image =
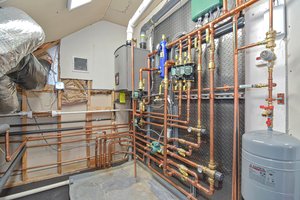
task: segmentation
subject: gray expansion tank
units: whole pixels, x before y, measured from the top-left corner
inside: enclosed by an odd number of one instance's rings
[[[242,194],[245,200],[300,200],[300,141],[297,139],[284,133],[273,131],[261,130],[263,131],[255,131],[244,133],[242,141]]]

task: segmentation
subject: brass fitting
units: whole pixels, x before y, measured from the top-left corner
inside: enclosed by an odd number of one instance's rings
[[[178,86],[181,90],[183,86],[182,81],[181,79],[178,84]]]
[[[139,108],[141,112],[145,112],[145,104],[142,100],[139,105]]]
[[[209,29],[206,29],[206,43],[210,43],[210,33]]]
[[[255,84],[254,87],[257,88],[263,88],[268,87],[268,84],[258,83],[260,84]]]
[[[182,90],[185,91],[187,90],[187,85],[186,80],[183,80],[183,85]]]
[[[175,65],[179,65],[179,59],[177,53],[175,56]]]
[[[159,95],[163,94],[162,93],[163,84],[162,82],[159,86]]]
[[[143,90],[142,91],[144,90],[145,79],[141,80],[139,82],[139,90]]]
[[[179,84],[177,80],[174,82],[174,91],[178,91],[178,88]]]
[[[272,31],[270,31],[266,33],[266,48],[273,49],[276,47],[275,38],[276,40],[276,31],[274,30]]]
[[[188,175],[187,170],[188,170],[186,166],[182,165],[179,165],[178,168],[179,172],[183,175],[182,179],[185,181],[188,177]]]
[[[177,153],[183,157],[186,157],[186,150],[182,149],[183,148],[178,148],[177,152],[179,152]]]
[[[183,53],[184,61],[183,59],[183,64],[186,64],[188,61],[188,57],[187,52],[185,52]]]
[[[195,37],[194,42],[194,48],[197,49],[198,47],[198,39],[199,38]]]
[[[209,67],[207,67],[211,70],[215,69],[215,63],[212,61],[209,62]]]
[[[208,178],[208,181],[210,186],[210,190],[214,190],[214,188],[215,180],[212,178]]]
[[[215,176],[216,170],[213,170],[207,167],[202,167],[202,169],[203,173],[207,175],[209,178],[214,180]]]
[[[194,127],[188,127],[190,128],[190,132],[195,132],[200,134],[202,129],[197,127],[198,128]]]
[[[215,171],[216,167],[216,166],[215,162],[211,162],[211,160],[208,165],[210,167],[208,168]]]

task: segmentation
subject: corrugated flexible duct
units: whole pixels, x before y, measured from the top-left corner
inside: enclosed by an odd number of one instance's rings
[[[48,73],[50,69],[50,65],[43,61],[40,63],[31,53],[39,47],[44,42],[45,36],[44,32],[40,26],[30,17],[24,12],[18,9],[10,7],[5,8],[0,8],[0,113],[6,114],[7,113],[11,113],[17,111],[19,107],[15,82],[25,89],[30,89],[41,88],[45,86],[47,79]]]

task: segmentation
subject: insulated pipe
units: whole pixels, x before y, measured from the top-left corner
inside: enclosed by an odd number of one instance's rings
[[[131,109],[112,109],[110,110],[101,110],[85,111],[51,111],[52,115],[52,117],[56,117],[62,115],[79,114],[97,113],[101,113],[116,112],[128,112],[133,110]]]
[[[35,123],[19,124],[11,124],[10,127],[23,127],[34,126],[51,125],[61,124],[74,123],[87,122],[102,121],[113,120],[110,118],[97,119],[99,118],[91,120],[75,120],[69,121],[53,122],[49,122]]]
[[[6,124],[1,124],[0,127],[0,134],[5,134],[8,130],[9,132],[10,126],[11,125]]]
[[[50,190],[67,185],[69,185],[69,180],[65,180],[67,181],[64,181],[49,185],[38,188],[37,188],[30,190],[15,194],[9,195],[10,196],[1,197],[0,200],[12,200],[21,198],[35,194],[46,191]]]
[[[154,0],[143,0],[143,1],[135,13],[129,21],[128,23],[127,30],[127,42],[131,42],[131,41],[133,38],[133,34],[134,28],[136,25],[136,23],[138,20],[149,6],[150,6],[153,1]]]
[[[64,131],[79,130],[84,129],[84,127],[70,127],[70,128],[50,129],[33,130],[29,131],[24,131],[22,132],[18,131],[10,132],[10,136],[27,135],[31,134],[46,133],[51,133],[60,131]],[[2,137],[5,135],[1,134],[0,137]]]

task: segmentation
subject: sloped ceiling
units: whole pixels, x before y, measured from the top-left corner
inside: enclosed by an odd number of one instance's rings
[[[129,20],[143,0],[92,0],[91,3],[70,11],[66,8],[67,0],[8,0],[0,4],[1,7],[12,6],[23,10],[42,26],[46,34],[46,42],[60,39],[89,25],[101,20],[106,20],[123,26],[127,26]],[[150,13],[152,9],[156,7],[162,0],[155,0],[145,14],[141,18],[141,20]]]

